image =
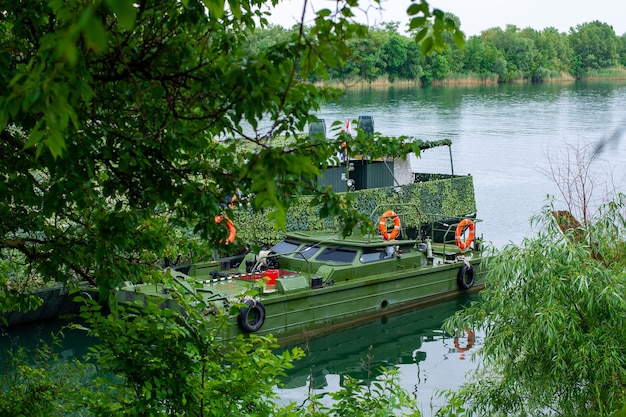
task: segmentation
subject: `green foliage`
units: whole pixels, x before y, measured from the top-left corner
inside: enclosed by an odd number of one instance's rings
[[[25,257],[19,251],[13,250],[6,250],[4,258],[0,258],[0,300],[3,300],[3,306],[1,311],[24,311],[33,310],[41,306],[43,299],[32,292],[42,287],[43,282],[39,276],[31,272],[25,262]],[[7,320],[3,315],[0,319],[0,325]]]
[[[399,389],[399,373],[395,370],[382,370],[382,379],[372,381],[366,385],[359,381],[351,378],[347,378],[341,391],[332,395],[333,399],[338,402],[335,406],[336,414],[350,416],[397,416],[400,411],[403,415],[407,415],[419,417],[421,415],[415,402],[405,390]]]
[[[571,33],[568,39],[574,54],[580,58],[583,68],[589,70],[611,67],[617,65],[620,61],[618,53],[619,51],[619,41],[613,29],[610,25],[596,21],[579,25]]]
[[[346,59],[328,68],[332,81],[370,81],[379,78],[394,82],[398,80],[411,80],[429,84],[437,80],[472,77],[482,80],[496,80],[500,82],[508,82],[516,80],[543,81],[562,78],[564,73],[578,77],[592,77],[597,74],[592,71],[623,66],[626,59],[625,36],[618,37],[609,25],[596,21],[579,25],[568,33],[561,33],[552,26],[539,31],[529,28],[522,29],[509,24],[504,31],[498,27],[490,28],[466,40],[460,30],[461,23],[456,16],[446,13],[438,20],[436,11],[427,12],[425,16],[420,15],[423,5],[415,3],[409,10],[418,14],[412,21],[420,24],[420,30],[411,30],[412,38],[398,34],[398,22],[387,22],[378,27],[370,28],[368,39],[354,38],[346,40],[351,52]],[[279,39],[285,35],[273,27],[265,31],[257,31],[250,41],[252,45],[267,45],[270,35]],[[441,71],[442,57],[446,60],[449,71]],[[620,74],[606,74],[605,76],[616,78],[624,77]],[[444,22],[448,19],[452,26],[442,23],[436,27],[435,21]],[[309,81],[321,81],[317,76],[311,75]],[[436,33],[436,28],[440,29],[442,33]],[[292,28],[295,34],[299,28]],[[415,38],[420,39],[416,44]]]
[[[202,415],[206,416],[245,415],[308,417],[329,416],[421,416],[415,398],[401,387],[398,370],[381,368],[376,379],[360,381],[347,377],[340,391],[329,394],[332,400],[330,405],[325,404],[320,396],[312,392],[303,407],[295,404],[279,405],[272,390],[284,370],[301,357],[302,351],[298,349],[275,356],[270,349],[275,346],[272,339],[252,336],[246,340],[241,338],[219,347],[211,337],[189,337],[196,324],[185,319],[177,321],[173,327],[166,317],[171,313],[161,309],[131,307],[127,310],[129,323],[125,327],[131,332],[127,335],[116,333],[124,328],[123,321],[101,322],[95,326],[101,332],[106,348],[93,348],[97,366],[90,362],[67,361],[52,354],[52,347],[59,344],[57,339],[52,345],[39,347],[33,363],[22,348],[0,361],[5,371],[0,377],[0,415],[17,416]],[[131,325],[134,321],[142,322],[138,329]],[[201,352],[203,343],[213,346]],[[211,359],[216,354],[225,356]]]
[[[596,217],[583,228],[562,232],[552,214],[553,208],[548,206],[536,221],[541,222],[542,230],[535,238],[525,240],[521,246],[506,246],[491,263],[485,289],[477,301],[445,323],[448,330],[473,326],[482,327],[486,335],[480,354],[484,365],[479,372],[456,396],[456,401],[479,415],[527,415],[608,416],[622,407],[626,398],[626,341],[625,324],[626,311],[625,238],[626,225],[624,195],[604,206]]]
[[[61,358],[55,353],[55,348],[60,347],[62,342],[62,334],[54,334],[50,344],[41,343],[33,353],[22,347],[7,351],[7,355],[0,359],[0,416],[24,417],[37,416],[77,416],[86,411],[82,406],[80,397],[77,393],[81,387],[88,383],[94,378],[95,372],[93,365],[75,360],[69,361]]]
[[[423,1],[418,2],[412,2],[407,11],[410,18],[409,30],[413,31],[415,41],[421,44],[422,53],[427,54],[437,50],[441,50],[448,46],[448,43],[444,37],[444,34],[451,33],[453,42],[459,47],[463,45],[465,38],[459,27],[459,22],[454,16],[446,13],[439,9],[433,9],[431,12],[427,3]]]
[[[145,305],[120,306],[113,316],[103,316],[89,309],[85,309],[83,315],[90,325],[90,333],[98,337],[102,344],[91,349],[100,369],[99,388],[94,392],[93,386],[83,388],[83,395],[87,407],[98,415],[197,415],[212,416],[235,415],[269,415],[280,412],[272,388],[279,383],[279,378],[293,361],[302,357],[302,350],[296,349],[277,355],[271,350],[277,347],[273,338],[254,335],[227,341],[219,339],[220,330],[225,324],[226,316],[214,315],[209,306],[203,306],[200,299],[184,299],[173,293],[179,304],[188,306],[184,314],[149,302]]]
[[[226,230],[215,223],[214,217],[223,213],[233,217],[232,209],[222,204],[238,190],[251,197],[250,206],[254,213],[272,208],[272,222],[284,229],[289,206],[301,195],[320,193],[313,180],[337,149],[333,141],[316,141],[299,134],[322,102],[339,98],[340,90],[313,86],[303,81],[313,74],[322,78],[329,67],[345,61],[351,52],[345,40],[367,39],[367,28],[350,20],[350,4],[345,4],[336,20],[328,11],[320,11],[314,24],[301,31],[286,33],[271,44],[251,45],[250,38],[267,24],[262,11],[264,1],[234,2],[223,12],[224,2],[200,0],[129,3],[115,0],[92,3],[73,1],[30,2],[26,10],[18,3],[7,5],[1,27],[2,81],[0,95],[1,154],[0,213],[3,219],[0,236],[1,255],[7,259],[5,248],[21,252],[24,264],[45,281],[90,280],[106,296],[125,280],[139,280],[149,275],[153,264],[176,253],[193,253],[206,257],[223,248]],[[323,191],[321,202],[328,217],[341,215],[354,225],[362,219],[334,195]],[[374,157],[403,149],[398,139],[381,140],[374,143],[363,140],[353,145]],[[270,143],[277,136],[294,139],[279,148]]]
[[[386,71],[389,75],[390,82],[397,78],[402,77],[402,67],[407,59],[407,45],[399,35],[392,35],[383,48]]]
[[[422,416],[414,397],[401,387],[399,379],[399,373],[397,369],[380,368],[380,377],[372,380],[362,381],[347,376],[340,391],[331,393],[332,405],[327,406],[322,403],[319,396],[311,396],[306,406],[298,415],[305,417],[338,416],[371,417],[410,416],[415,417]]]
[[[3,288],[10,281],[13,286],[18,275],[38,277],[42,286],[55,282],[70,284],[85,280],[98,287],[105,303],[123,281],[152,281],[154,264],[181,253],[198,259],[229,250],[223,246],[226,230],[214,221],[218,214],[235,218],[228,198],[239,191],[248,197],[252,213],[272,209],[272,223],[284,228],[289,207],[302,195],[314,195],[321,214],[330,218],[341,215],[349,229],[369,220],[351,207],[346,198],[314,185],[316,176],[336,151],[337,143],[298,135],[322,103],[339,98],[341,90],[313,86],[305,81],[310,77],[327,78],[329,69],[345,64],[352,53],[347,40],[369,40],[367,28],[353,20],[354,1],[343,2],[335,12],[320,10],[311,26],[284,34],[260,46],[249,41],[267,23],[264,10],[268,2],[256,0],[121,1],[52,0],[6,3],[0,23],[0,205],[1,309],[33,306],[9,303],[9,295],[22,294],[26,287]],[[212,307],[183,297],[177,300],[185,314],[155,305],[120,307],[111,304],[111,315],[95,301],[87,301],[85,315],[90,332],[103,342],[93,353],[101,376],[79,387],[70,379],[58,380],[43,367],[19,368],[0,403],[4,410],[16,403],[13,413],[63,415],[70,405],[97,415],[280,415],[271,390],[282,370],[301,355],[296,351],[273,355],[274,339],[253,336],[225,342],[216,337],[225,318],[202,314]],[[396,138],[369,140],[362,135],[352,142],[352,151],[377,158],[386,155],[403,155],[414,150]],[[439,36],[441,16],[436,12],[432,36]],[[281,147],[272,142],[275,136],[288,139]],[[420,13],[430,15],[426,1]]]

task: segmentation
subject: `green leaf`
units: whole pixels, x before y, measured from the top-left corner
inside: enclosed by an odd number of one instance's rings
[[[103,51],[106,47],[106,35],[104,27],[99,19],[95,15],[91,15],[88,20],[88,22],[85,27],[84,32],[85,41],[88,47],[96,51]]]
[[[43,122],[39,121],[36,126],[32,129],[24,146],[24,150],[32,147],[40,143],[43,137],[44,133],[41,131],[42,123]]]
[[[4,101],[1,97],[0,100],[0,132],[4,130],[8,122],[9,116],[9,112],[4,109]]]
[[[460,30],[456,30],[453,34],[453,40],[455,44],[458,48],[462,48],[464,46],[465,42],[465,34],[461,31]]]
[[[426,16],[430,15],[429,14],[429,7],[427,3],[423,1],[417,2],[416,1],[411,3],[409,7],[407,9],[407,14],[410,16],[414,16],[418,14],[422,13]]]
[[[432,37],[427,37],[422,40],[421,44],[421,48],[422,52],[424,55],[429,54],[434,50],[435,43]]]
[[[217,19],[221,18],[224,14],[225,4],[225,0],[203,0],[204,5],[206,6],[209,11],[210,15]]]
[[[46,141],[47,146],[54,158],[61,157],[65,148],[65,140],[63,136],[59,130],[55,129],[48,129],[49,133],[48,137]]]
[[[137,16],[137,10],[132,0],[107,0],[107,4],[113,11],[116,15],[121,26],[128,30],[133,29],[135,25]]]
[[[233,15],[234,18],[238,20],[242,18],[242,16],[241,5],[240,0],[228,0],[230,10]]]

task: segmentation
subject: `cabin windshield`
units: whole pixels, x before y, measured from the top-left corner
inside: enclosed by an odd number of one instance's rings
[[[330,247],[323,250],[317,256],[315,260],[318,261],[326,261],[342,263],[352,263],[356,257],[357,252],[353,249],[347,249],[336,247]]]
[[[295,252],[301,244],[298,242],[290,240],[283,240],[272,247],[270,251],[276,254],[280,254],[289,253]]]
[[[319,246],[312,244],[307,244],[295,254],[294,255],[295,258],[300,258],[309,259],[314,255],[317,253],[320,248]]]
[[[389,259],[393,257],[394,253],[393,247],[387,246],[388,247],[368,248],[364,248],[363,252],[360,258],[359,257],[360,262],[365,263],[373,262],[381,260]]]

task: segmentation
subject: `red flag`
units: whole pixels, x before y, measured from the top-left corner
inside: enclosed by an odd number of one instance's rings
[[[348,118],[344,126],[343,132],[345,132],[351,135],[352,135],[351,119],[349,118]]]

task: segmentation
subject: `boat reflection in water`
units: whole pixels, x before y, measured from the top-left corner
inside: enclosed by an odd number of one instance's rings
[[[318,394],[339,391],[347,375],[363,381],[371,380],[380,374],[381,367],[388,369],[395,367],[400,371],[400,384],[407,391],[415,394],[425,416],[429,408],[443,405],[444,399],[434,397],[436,390],[457,388],[465,380],[465,374],[476,369],[477,363],[470,358],[482,340],[480,333],[470,338],[466,331],[461,331],[458,336],[444,334],[441,328],[443,321],[465,305],[479,297],[475,293],[417,309],[378,317],[360,325],[317,336],[290,346],[283,346],[277,352],[297,346],[302,347],[308,355],[296,363],[283,379],[284,387],[275,389],[282,403],[294,402],[300,404],[307,398],[310,392]],[[60,319],[12,327],[0,335],[0,359],[5,358],[8,349],[20,346],[31,350],[39,346],[41,342],[51,343],[50,334],[60,330],[69,322]],[[98,343],[97,339],[87,337],[83,331],[67,328],[61,345],[56,351],[61,359],[84,358],[90,346]],[[321,402],[331,401],[326,396]]]
[[[279,395],[284,402],[302,403],[311,391],[318,394],[340,391],[347,376],[364,381],[372,380],[381,374],[381,369],[397,368],[400,373],[400,385],[409,392],[415,394],[421,407],[426,409],[432,406],[443,405],[444,400],[433,397],[437,390],[458,388],[464,381],[466,373],[475,369],[477,365],[471,355],[479,345],[481,338],[479,334],[474,335],[469,329],[460,331],[457,335],[447,335],[441,329],[443,321],[477,298],[477,293],[406,312],[380,317],[367,323],[285,347],[301,346],[308,355],[296,363],[283,379],[284,387],[278,389]]]

